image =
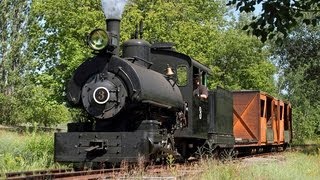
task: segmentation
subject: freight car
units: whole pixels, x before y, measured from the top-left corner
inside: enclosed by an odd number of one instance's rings
[[[237,150],[247,153],[253,151],[270,151],[274,148],[281,148],[286,149],[292,139],[292,109],[290,103],[285,101],[280,100],[273,97],[264,92],[258,91],[234,91],[233,94],[234,108],[233,112],[234,116],[233,127],[234,125],[234,133]]]
[[[259,91],[245,91],[233,92],[220,88],[209,90],[208,98],[204,99],[193,96],[194,89],[193,78],[197,77],[201,79],[200,83],[206,86],[208,77],[211,73],[210,69],[185,54],[176,51],[171,43],[156,43],[152,44],[136,37],[127,41],[122,44],[122,56],[119,56],[120,19],[106,19],[107,30],[97,29],[89,33],[87,41],[89,46],[93,49],[94,57],[88,59],[77,68],[68,83],[66,92],[68,100],[71,106],[86,110],[92,121],[68,123],[68,132],[55,133],[54,158],[56,162],[79,163],[94,163],[98,164],[127,162],[148,161],[158,161],[171,154],[178,158],[185,159],[206,153],[216,155],[229,154],[235,150],[241,152],[260,148],[268,150],[273,147],[281,146],[285,147],[291,140],[291,109],[290,104],[276,99]]]

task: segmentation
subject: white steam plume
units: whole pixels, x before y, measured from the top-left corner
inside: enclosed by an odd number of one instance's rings
[[[127,2],[127,0],[101,0],[102,8],[104,13],[106,17],[106,19],[121,19],[121,16],[124,10],[124,8]]]

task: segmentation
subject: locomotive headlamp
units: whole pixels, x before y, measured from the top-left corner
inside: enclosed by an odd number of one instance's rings
[[[97,50],[98,51],[103,49],[108,45],[109,41],[109,36],[105,30],[99,29],[94,29],[89,35],[87,40],[88,44],[93,50]]]

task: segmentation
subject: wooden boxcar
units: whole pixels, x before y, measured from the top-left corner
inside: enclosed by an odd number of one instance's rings
[[[255,147],[260,146],[273,147],[278,146],[285,147],[291,142],[292,138],[292,112],[290,103],[277,99],[271,96],[266,93],[259,91],[234,91],[233,94],[233,128],[236,146],[236,147],[249,146]]]

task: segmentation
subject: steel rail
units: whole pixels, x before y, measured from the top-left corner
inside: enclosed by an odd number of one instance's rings
[[[72,178],[81,179],[85,179],[89,177],[91,178],[95,178],[104,177],[102,178],[110,177],[110,175],[118,173],[122,170],[124,170],[121,168],[114,168],[110,169],[93,170],[79,171],[66,171],[71,169],[63,170],[58,170],[60,169],[54,170],[50,170],[30,171],[20,172],[6,173],[6,179],[8,180],[12,180],[41,179],[68,179]]]

